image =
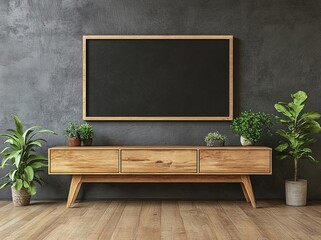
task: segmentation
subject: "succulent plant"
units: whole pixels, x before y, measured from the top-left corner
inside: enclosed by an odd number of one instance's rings
[[[65,127],[63,131],[65,136],[69,138],[78,137],[79,137],[79,124],[74,122],[72,122],[68,124],[66,128]]]
[[[94,133],[93,129],[91,125],[87,123],[86,123],[79,125],[79,132],[78,130],[81,139],[92,139],[94,135]]]

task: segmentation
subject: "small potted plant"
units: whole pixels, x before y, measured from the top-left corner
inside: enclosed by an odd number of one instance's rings
[[[306,93],[302,91],[299,91],[291,95],[293,101],[288,103],[280,102],[274,105],[276,111],[282,115],[277,117],[279,120],[286,128],[277,130],[276,133],[281,136],[283,141],[274,149],[280,153],[278,157],[281,160],[286,159],[290,159],[294,161],[294,178],[285,182],[286,196],[286,204],[292,206],[305,206],[307,197],[307,180],[301,179],[298,178],[298,162],[304,159],[307,159],[315,163],[320,162],[312,156],[312,152],[310,145],[316,141],[316,139],[311,137],[311,133],[320,133],[321,129],[320,125],[317,121],[321,116],[319,112],[311,112],[301,113],[305,106],[306,101],[308,97]]]
[[[94,133],[93,129],[91,125],[87,123],[86,123],[79,125],[79,134],[82,142],[84,146],[91,146],[93,141]]]
[[[36,153],[36,148],[42,147],[42,143],[40,143],[46,139],[35,137],[40,133],[54,133],[53,131],[37,126],[30,127],[24,133],[21,121],[17,116],[13,115],[13,118],[15,123],[16,129],[8,129],[9,133],[0,135],[6,138],[5,144],[9,144],[9,146],[2,150],[1,154],[3,157],[0,168],[4,169],[5,165],[10,167],[9,172],[0,179],[5,182],[0,185],[0,189],[11,185],[12,195],[14,206],[22,206],[29,205],[31,196],[35,195],[37,190],[35,183],[42,185],[43,181],[41,177],[38,173],[46,166],[47,157]]]
[[[207,136],[205,137],[204,141],[206,142],[207,146],[224,146],[225,142],[227,138],[226,135],[221,134],[217,131],[215,132],[209,132]]]
[[[271,129],[273,125],[272,116],[271,114],[267,114],[262,112],[255,113],[251,111],[245,111],[240,113],[240,116],[234,119],[230,127],[235,134],[240,136],[240,141],[243,146],[253,145],[260,140],[263,135],[271,133]]]
[[[64,130],[64,134],[68,139],[67,138],[68,144],[68,146],[80,146],[81,144],[81,142],[79,134],[79,124],[72,122],[67,125],[67,126]]]

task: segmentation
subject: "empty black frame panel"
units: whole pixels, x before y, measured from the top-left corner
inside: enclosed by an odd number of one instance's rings
[[[153,120],[176,120],[180,121],[190,120],[194,121],[229,120],[233,119],[233,36],[215,36],[208,36],[83,36],[83,114],[84,120],[142,120],[146,121]]]

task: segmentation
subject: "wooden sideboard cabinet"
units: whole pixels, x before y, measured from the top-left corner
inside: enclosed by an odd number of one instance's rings
[[[48,149],[49,164],[48,170],[49,174],[63,174],[72,175],[71,182],[67,204],[70,208],[75,201],[82,183],[87,182],[184,182],[223,182],[240,183],[245,197],[246,201],[251,203],[254,208],[256,207],[254,195],[251,184],[250,175],[267,175],[272,174],[272,149],[267,147],[253,146],[242,147],[238,146],[215,147],[193,146],[106,146],[72,147],[62,146]]]

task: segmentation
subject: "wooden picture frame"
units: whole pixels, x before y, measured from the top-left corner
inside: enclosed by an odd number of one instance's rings
[[[233,35],[84,35],[83,38],[82,48],[83,64],[82,81],[83,79],[83,120],[88,121],[229,121],[233,120]],[[171,117],[172,116],[145,116],[147,117],[141,116],[121,116],[117,117],[113,116],[87,116],[87,104],[86,97],[87,91],[86,89],[87,83],[86,62],[87,41],[92,39],[156,39],[221,39],[229,41],[229,116],[197,116],[193,117],[189,116],[188,117],[184,116],[179,117],[175,116]]]

